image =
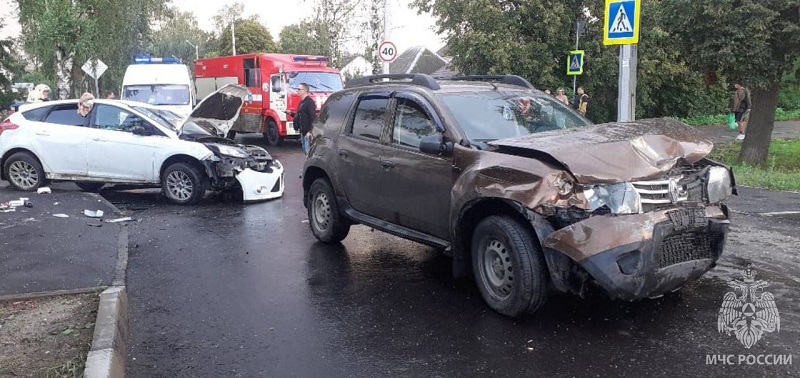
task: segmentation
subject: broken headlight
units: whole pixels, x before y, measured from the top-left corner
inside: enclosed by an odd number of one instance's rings
[[[724,200],[732,194],[732,183],[730,171],[723,167],[709,167],[707,174],[707,191],[709,203],[718,203]]]
[[[626,183],[584,186],[583,193],[587,200],[590,206],[590,211],[594,211],[605,206],[614,214],[637,214],[641,212],[641,199],[639,194],[631,183],[625,182]]]
[[[240,148],[229,146],[221,145],[217,145],[220,154],[233,157],[240,158],[247,158],[248,154]]]

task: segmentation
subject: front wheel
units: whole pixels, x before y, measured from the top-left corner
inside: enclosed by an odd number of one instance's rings
[[[272,146],[277,146],[281,144],[284,138],[280,136],[278,128],[276,123],[271,118],[267,118],[265,122],[265,128],[264,137],[267,143]]]
[[[488,305],[498,312],[511,317],[534,312],[545,303],[547,296],[546,266],[542,254],[534,240],[535,236],[529,227],[508,216],[488,216],[480,222],[473,233],[471,250],[474,276],[482,296]]]
[[[340,215],[334,192],[328,180],[324,178],[318,178],[312,184],[308,193],[308,214],[309,222],[313,235],[320,241],[326,243],[332,243],[341,241],[348,235],[350,228],[350,224]]]
[[[185,205],[197,203],[202,198],[205,193],[205,178],[201,172],[196,168],[186,163],[174,163],[165,170],[161,180],[162,182],[162,191],[169,201],[179,205]]]
[[[25,152],[17,152],[10,156],[6,161],[3,168],[5,172],[5,176],[11,185],[16,189],[22,191],[34,191],[43,185],[46,179],[44,170],[38,160],[32,154]]]

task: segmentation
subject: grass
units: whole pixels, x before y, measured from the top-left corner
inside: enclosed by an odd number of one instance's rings
[[[693,126],[709,126],[714,125],[727,124],[727,113],[722,115],[712,115],[691,117],[682,119],[683,122]],[[781,108],[777,108],[775,118],[776,121],[783,121],[800,119],[800,109],[786,111]]]
[[[736,162],[742,144],[738,142],[722,143],[716,144],[709,158],[732,166],[735,174],[737,184],[747,186],[778,190],[800,191],[800,139],[774,139],[771,143],[765,168],[751,166]]]

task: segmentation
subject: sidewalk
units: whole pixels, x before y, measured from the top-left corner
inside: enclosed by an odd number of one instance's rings
[[[118,217],[117,210],[100,196],[89,193],[53,189],[53,194],[41,194],[16,191],[8,187],[6,182],[0,182],[0,203],[24,197],[28,197],[33,207],[17,207],[15,212],[0,213],[0,292],[0,297],[60,290],[75,290],[112,285],[117,263],[120,226],[84,216],[84,210],[103,210],[105,219]],[[56,217],[52,214],[67,214],[68,218]]]
[[[738,134],[738,130],[731,130],[725,125],[715,125],[713,126],[707,126],[699,127],[698,129],[705,133],[710,138],[713,143],[726,142],[734,141]],[[800,138],[800,121],[796,120],[792,121],[776,121],[774,127],[772,135],[772,139],[791,139]]]

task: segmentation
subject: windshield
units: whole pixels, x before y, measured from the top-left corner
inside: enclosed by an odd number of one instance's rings
[[[163,109],[154,109],[142,107],[134,106],[132,108],[137,111],[141,113],[146,115],[164,127],[165,127],[177,132],[179,127],[182,120],[182,117],[171,111]]]
[[[287,74],[289,81],[289,87],[294,91],[296,91],[300,83],[307,83],[309,86],[310,92],[332,92],[340,90],[343,88],[342,80],[340,75],[336,73],[312,72],[291,72]]]
[[[561,129],[589,126],[591,122],[584,118],[568,107],[554,98],[542,93],[517,91],[511,92],[489,91],[476,92],[446,93],[440,95],[446,105],[450,110],[458,123],[469,139],[475,141],[488,141]]]
[[[122,99],[136,101],[146,103],[153,105],[188,105],[190,100],[188,85],[170,84],[158,84],[156,85],[129,85],[123,87]]]

